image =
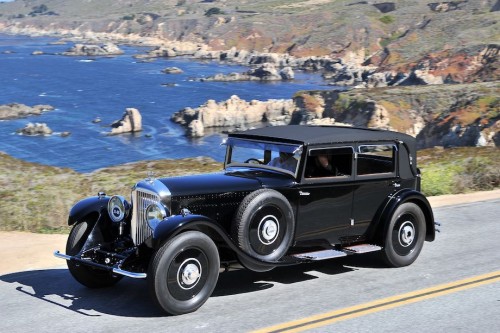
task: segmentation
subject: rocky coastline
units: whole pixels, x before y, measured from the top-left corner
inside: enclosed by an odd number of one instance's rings
[[[186,108],[173,115],[172,120],[186,127],[187,136],[201,137],[211,128],[228,131],[272,124],[331,124],[342,123],[398,130],[421,138],[421,147],[465,145],[498,145],[498,93],[500,44],[496,43],[493,15],[500,10],[492,1],[451,3],[447,2],[412,7],[420,17],[405,12],[397,2],[370,5],[363,1],[336,6],[339,21],[346,15],[349,29],[336,29],[321,32],[328,40],[312,32],[302,40],[283,35],[284,31],[296,37],[303,33],[292,34],[306,28],[298,23],[306,16],[298,12],[289,23],[285,22],[275,31],[270,24],[264,29],[256,28],[254,16],[273,23],[265,11],[248,13],[234,8],[210,17],[201,4],[178,3],[174,11],[166,10],[158,14],[142,12],[111,18],[105,16],[88,23],[77,19],[80,13],[71,20],[65,17],[50,25],[43,15],[30,18],[12,16],[0,18],[0,32],[54,37],[76,44],[64,55],[95,56],[119,55],[121,51],[117,45],[127,44],[151,47],[150,51],[135,57],[144,61],[160,58],[183,57],[239,64],[250,68],[247,72],[213,75],[199,81],[292,80],[296,70],[321,72],[327,85],[359,88],[347,91],[298,92],[292,100],[244,101],[235,96],[226,101],[209,101],[197,108]],[[308,22],[320,32],[323,6],[315,3],[309,9],[316,22]],[[374,11],[381,16],[364,25],[352,20],[353,15],[373,15]],[[472,22],[483,22],[479,33],[470,27]],[[243,21],[252,27],[245,31],[239,29]],[[284,6],[272,9],[288,13]],[[458,40],[455,31],[463,31]],[[395,92],[401,96],[393,99]],[[220,6],[231,6],[221,2]]]
[[[328,85],[361,88],[371,88],[404,85],[452,84],[500,80],[500,70],[498,66],[498,58],[500,54],[500,44],[491,44],[464,51],[473,55],[456,54],[452,55],[444,53],[403,66],[386,66],[383,60],[374,61],[374,57],[387,59],[390,55],[388,50],[382,50],[368,58],[361,56],[366,50],[351,51],[339,57],[325,56],[311,56],[299,57],[286,53],[263,52],[254,50],[250,51],[233,47],[226,50],[214,50],[207,44],[128,34],[56,29],[50,29],[1,25],[0,21],[0,32],[36,36],[48,36],[59,38],[64,42],[72,41],[76,45],[62,54],[73,56],[113,56],[123,54],[117,45],[123,44],[152,47],[149,52],[134,56],[140,60],[150,60],[155,58],[187,56],[199,60],[210,60],[231,63],[251,67],[247,73],[234,73],[227,75],[217,75],[201,80],[210,81],[277,80],[293,80],[293,70],[321,72]]]
[[[9,120],[23,118],[28,117],[34,115],[40,115],[45,112],[51,111],[55,109],[52,105],[38,105],[30,106],[20,103],[10,103],[6,104],[0,105],[0,120]]]

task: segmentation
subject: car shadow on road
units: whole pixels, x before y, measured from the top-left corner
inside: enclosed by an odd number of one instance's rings
[[[162,317],[166,315],[155,305],[150,297],[146,281],[126,278],[122,279],[116,286],[102,289],[89,289],[76,282],[67,269],[45,269],[13,273],[0,276],[0,281],[11,284],[13,289],[20,293],[85,316],[100,316],[104,314],[127,317]],[[278,284],[293,284],[320,278],[312,272],[317,272],[328,275],[339,275],[356,270],[362,267],[373,267],[371,259],[361,255],[358,259],[352,257],[333,260],[328,260],[295,266],[279,267],[267,272],[260,273],[242,270],[221,273],[212,297],[220,297],[241,294],[246,294],[271,288]]]
[[[11,284],[18,292],[66,309],[85,316],[99,316],[105,314],[128,317],[157,317],[165,315],[155,305],[149,297],[147,285],[145,280],[123,279],[114,287],[98,289],[89,289],[76,282],[67,269],[49,269],[45,270],[38,270],[15,273],[0,276],[0,280]]]

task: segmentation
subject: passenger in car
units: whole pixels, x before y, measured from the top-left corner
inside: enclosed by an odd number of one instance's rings
[[[321,167],[316,170],[316,177],[328,177],[335,176],[339,173],[337,169],[331,162],[328,155],[324,154],[320,155],[318,155],[316,159],[317,163],[315,163]]]
[[[308,161],[308,165],[306,169],[306,178],[312,178],[331,177],[339,175],[338,169],[336,167],[330,160],[330,156],[325,154],[321,154],[313,157],[310,157]]]

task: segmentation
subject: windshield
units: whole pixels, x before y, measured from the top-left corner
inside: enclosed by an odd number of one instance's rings
[[[297,170],[302,152],[302,146],[298,145],[273,143],[269,142],[246,140],[241,139],[229,138],[227,142],[228,146],[226,160],[226,167],[237,166],[257,166],[275,169],[296,175]]]

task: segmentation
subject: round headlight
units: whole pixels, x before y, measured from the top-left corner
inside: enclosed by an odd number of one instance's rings
[[[145,217],[150,227],[150,228],[155,229],[159,222],[161,222],[167,215],[166,209],[159,203],[153,203],[148,206],[145,211]]]
[[[112,196],[109,201],[108,204],[108,213],[110,217],[113,222],[119,222],[123,220],[125,216],[126,208],[125,198],[118,196]]]

